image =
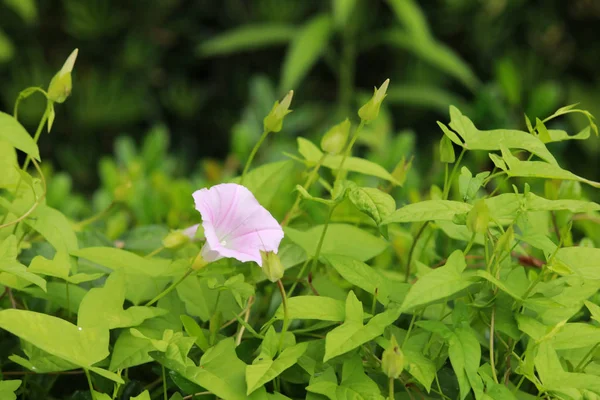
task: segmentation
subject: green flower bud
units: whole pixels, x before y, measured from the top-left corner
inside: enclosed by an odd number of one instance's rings
[[[268,115],[264,118],[263,122],[264,126],[264,130],[268,132],[277,132],[281,131],[283,124],[283,120],[285,116],[292,112],[289,109],[292,99],[293,95],[293,90],[290,90],[281,102],[276,101],[273,107]]]
[[[49,85],[47,95],[48,93],[48,99],[57,103],[63,103],[71,93],[72,87],[72,79],[71,75],[78,53],[78,49],[75,49],[67,59],[61,69],[52,79]]]
[[[321,149],[326,152],[334,155],[342,153],[346,145],[348,139],[351,126],[349,119],[347,119],[342,122],[334,126],[326,132],[321,141]]]
[[[514,230],[513,225],[510,225],[508,229],[501,235],[496,244],[495,251],[497,253],[506,252],[506,253],[510,251],[512,247],[512,244],[514,240]]]
[[[467,216],[467,226],[472,232],[476,233],[485,234],[487,231],[490,219],[489,210],[484,200],[480,199],[473,206],[473,207]]]
[[[204,259],[201,254],[200,252],[194,260],[191,267],[194,270],[199,270],[203,268],[210,263]]]
[[[386,95],[387,90],[389,83],[389,79],[387,79],[380,87],[379,89],[375,88],[374,94],[370,100],[364,105],[359,109],[358,114],[361,119],[365,122],[369,122],[377,118],[381,104]]]
[[[180,247],[184,245],[189,242],[190,238],[181,231],[172,231],[163,239],[162,243],[165,248],[170,249],[175,249]]]
[[[391,174],[396,180],[395,184],[401,186],[405,183],[408,173],[412,167],[413,157],[407,161],[405,157],[403,156],[399,163],[395,167]]]
[[[267,278],[272,282],[276,282],[282,278],[284,274],[284,268],[278,255],[272,252],[265,252],[261,251],[262,261],[262,269]]]
[[[404,368],[405,361],[404,356],[402,351],[399,347],[397,343],[394,335],[392,335],[390,344],[388,348],[383,352],[382,356],[382,360],[381,367],[383,372],[390,378],[397,379],[401,374]]]
[[[441,138],[439,150],[440,148],[440,161],[444,163],[455,163],[455,154],[453,146],[451,140],[445,135]]]

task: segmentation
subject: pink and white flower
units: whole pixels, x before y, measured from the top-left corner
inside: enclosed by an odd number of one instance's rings
[[[202,256],[206,261],[211,262],[223,258],[234,258],[242,262],[254,261],[262,267],[261,251],[277,253],[279,246],[284,234],[280,225],[270,213],[259,203],[251,192],[244,186],[232,183],[214,185],[209,189],[204,188],[193,193],[196,208],[201,214],[206,242],[202,249]]]

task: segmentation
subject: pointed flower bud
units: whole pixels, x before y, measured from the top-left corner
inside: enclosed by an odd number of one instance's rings
[[[486,234],[490,219],[488,207],[483,199],[479,199],[473,206],[473,207],[467,216],[467,227],[474,233]]]
[[[381,104],[386,95],[387,90],[389,83],[389,79],[387,79],[380,87],[379,89],[375,88],[374,94],[370,100],[364,105],[359,109],[358,114],[361,119],[365,122],[369,122],[377,118]]]
[[[321,149],[324,151],[333,155],[342,153],[346,145],[348,139],[351,126],[349,119],[347,119],[342,122],[329,129],[323,137],[321,141]]]
[[[188,235],[181,231],[172,231],[163,239],[162,243],[165,248],[170,249],[176,249],[188,243],[190,239]]]
[[[61,69],[52,79],[48,88],[48,98],[52,101],[58,103],[63,103],[71,93],[72,87],[72,80],[71,75],[78,53],[78,49],[75,49],[67,59]]]
[[[262,268],[264,273],[271,282],[276,282],[282,278],[284,274],[284,268],[278,255],[272,252],[265,252],[261,251],[262,261]]]
[[[276,101],[273,107],[268,115],[264,118],[263,122],[264,126],[264,130],[270,132],[277,132],[281,131],[283,124],[284,117],[292,111],[289,109],[293,96],[293,90],[290,90],[281,102]]]
[[[381,367],[383,372],[390,378],[397,379],[401,374],[404,368],[405,361],[404,356],[402,351],[399,347],[394,335],[392,335],[390,344],[388,348],[383,352],[382,356],[382,360]]]

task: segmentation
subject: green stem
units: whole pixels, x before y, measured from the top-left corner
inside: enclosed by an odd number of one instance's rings
[[[102,218],[117,204],[113,201],[103,210],[96,214],[86,219],[79,222],[74,226],[75,230],[77,230],[81,229],[86,226],[93,223]]]
[[[146,258],[150,258],[158,254],[166,248],[163,246],[160,247],[156,249],[144,256]]]
[[[461,152],[453,167],[449,178],[443,192],[443,198],[445,201],[448,197],[453,183],[454,177],[459,166],[466,151],[465,148],[462,148]]]
[[[334,205],[331,207],[325,222],[316,250],[308,271],[309,274],[315,269],[319,259],[320,254],[328,228],[332,215],[336,206]]]
[[[298,283],[302,277],[305,273],[307,268],[310,264],[310,258],[308,258],[304,263],[296,278],[291,287],[288,291],[287,294],[288,297],[291,297]]]
[[[162,373],[163,389],[163,394],[164,400],[168,400],[167,387],[166,377],[166,373],[164,365],[161,365],[162,369]]]
[[[361,120],[360,124],[355,131],[353,136],[344,153],[338,169],[334,183],[334,188],[340,179],[343,179],[344,175],[344,169],[343,169],[346,159],[350,156],[352,148],[365,124],[365,120]]]
[[[413,312],[413,315],[410,322],[409,327],[403,341],[402,346],[403,348],[409,338],[415,322],[417,316],[417,312]]]
[[[476,233],[473,233],[469,242],[467,246],[464,251],[464,254],[467,255],[471,249],[475,241],[476,235]]]
[[[285,289],[281,280],[278,280],[277,283],[282,299],[282,303],[284,315],[282,330],[281,329],[279,344],[278,349],[278,353],[281,353],[282,348],[285,334],[286,334],[288,328],[289,320],[288,310],[287,303],[287,299]]]
[[[47,121],[49,116],[49,106],[47,106],[41,119],[36,130],[34,137],[34,142],[37,144],[43,128]],[[22,169],[23,169],[25,172],[31,161],[31,156],[27,155],[24,165]]]
[[[394,400],[394,379],[395,378],[391,377],[389,379],[389,385],[388,383],[389,391],[389,398],[390,400]]]
[[[190,274],[195,271],[191,268],[189,268],[183,276],[178,280],[172,284],[162,292],[146,304],[144,305],[147,307],[152,305],[168,294],[172,291],[190,275]]]
[[[92,400],[96,399],[95,398],[93,385],[91,377],[88,369],[84,369],[87,379],[89,387]]]
[[[575,369],[574,372],[582,372],[585,368],[587,359],[594,354],[594,353],[600,344],[600,343],[596,343],[586,354],[578,364]]]
[[[304,184],[303,187],[306,191],[308,191],[318,176],[318,172],[322,165],[327,155],[325,152],[311,171]],[[286,214],[281,224],[282,226],[286,226],[294,217],[296,213],[302,199],[302,197],[299,192],[292,207]]]
[[[496,384],[499,384],[496,372],[495,363],[494,343],[495,319],[495,305],[492,309],[490,328],[489,351],[490,362],[493,378]]]
[[[245,165],[240,182],[241,186],[242,184],[243,186],[246,175],[255,156],[258,150],[270,132],[268,130],[264,130],[259,140],[256,144],[252,150],[248,159]]]
[[[420,237],[423,233],[429,222],[425,222],[421,227],[417,233],[410,248],[406,266],[405,281],[406,282],[408,282],[410,277],[411,268],[411,264],[415,248],[418,241]]]
[[[69,285],[69,281],[65,281],[66,296],[67,306],[67,318],[70,319],[71,317],[70,297]]]

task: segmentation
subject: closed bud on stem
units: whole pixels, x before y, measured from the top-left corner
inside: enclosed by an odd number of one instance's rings
[[[378,88],[380,89],[375,88],[374,94],[370,100],[364,105],[359,109],[358,114],[361,119],[365,122],[369,122],[377,118],[381,104],[386,95],[387,90],[389,83],[389,78]]]
[[[181,231],[172,231],[163,239],[162,243],[165,248],[170,249],[176,249],[184,245],[189,242],[190,238],[185,234]]]
[[[512,247],[512,243],[514,240],[514,230],[513,225],[510,225],[502,235],[501,235],[496,244],[495,251],[497,253],[505,252],[509,252]]]
[[[445,135],[441,138],[439,150],[440,148],[440,161],[444,163],[455,163],[455,154],[453,146],[451,140]]]
[[[351,126],[349,119],[347,119],[342,122],[336,125],[327,131],[323,137],[321,141],[321,149],[326,152],[333,155],[342,153],[347,143]]]
[[[284,268],[278,255],[272,252],[265,252],[261,251],[262,263],[262,269],[267,278],[272,282],[276,282],[282,278],[284,274]]]
[[[467,216],[467,227],[474,233],[485,234],[487,231],[490,219],[489,210],[484,200],[480,199],[473,206],[473,207]]]
[[[67,59],[61,69],[52,79],[49,85],[47,95],[48,93],[48,99],[57,103],[63,103],[71,93],[72,89],[72,79],[71,75],[78,53],[78,49],[75,49]]]
[[[404,356],[402,351],[399,347],[394,335],[392,335],[390,344],[388,348],[383,352],[382,356],[382,360],[381,367],[383,372],[390,378],[397,379],[401,374],[404,368],[405,361]]]
[[[276,101],[273,107],[267,116],[263,119],[264,130],[268,132],[277,132],[281,131],[283,124],[284,117],[288,114],[292,112],[289,108],[293,97],[293,90],[290,90],[281,102]]]

